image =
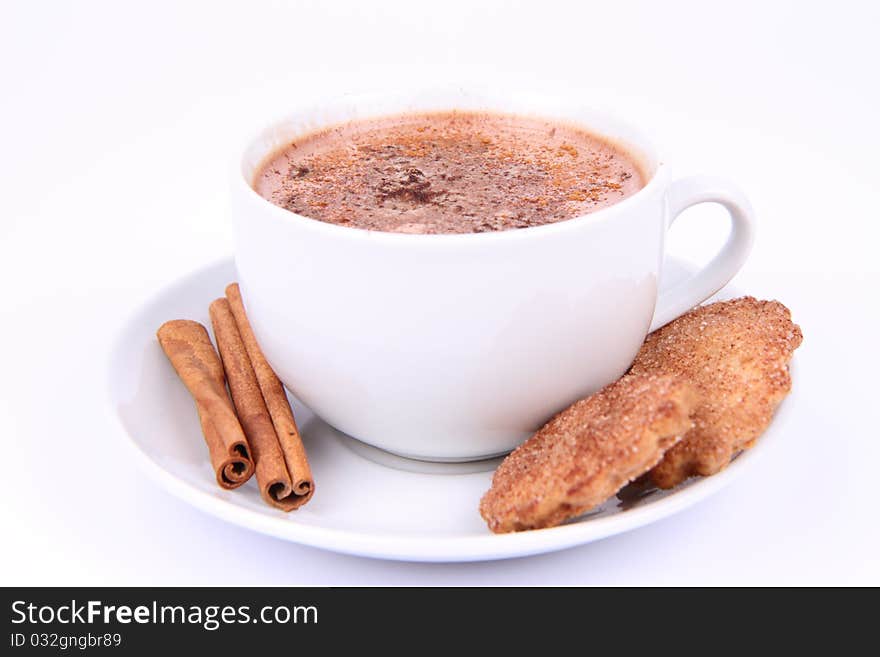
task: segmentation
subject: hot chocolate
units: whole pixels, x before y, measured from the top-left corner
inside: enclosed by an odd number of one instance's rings
[[[406,115],[353,122],[306,135],[269,156],[254,178],[254,188],[268,201],[298,214],[329,223],[370,230],[404,233],[475,233],[537,226],[572,219],[619,202],[642,188],[647,181],[632,156],[604,139],[573,125],[511,115],[457,111]]]

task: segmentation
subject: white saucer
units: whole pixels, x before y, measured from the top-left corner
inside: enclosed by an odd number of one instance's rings
[[[537,554],[583,544],[642,526],[680,511],[718,491],[746,468],[773,434],[773,425],[755,448],[742,454],[726,469],[713,477],[692,479],[669,491],[627,489],[595,511],[561,527],[503,535],[490,534],[477,510],[480,497],[489,487],[491,472],[500,460],[465,464],[425,463],[401,458],[360,443],[331,428],[296,399],[292,399],[316,481],[316,493],[308,505],[287,515],[262,503],[254,479],[235,491],[223,491],[216,485],[191,399],[154,339],[156,328],[171,318],[191,318],[208,325],[207,305],[237,276],[231,259],[194,273],[161,291],[128,322],[114,350],[110,371],[110,396],[141,464],[157,482],[180,499],[229,522],[298,543],[346,553],[388,559],[443,562],[488,560]],[[664,266],[664,287],[685,276],[690,268],[671,260]],[[728,288],[717,297],[736,296]],[[778,410],[784,414],[790,402]]]

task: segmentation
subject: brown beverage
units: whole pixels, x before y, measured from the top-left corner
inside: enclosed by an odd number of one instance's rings
[[[254,187],[267,200],[293,212],[325,222],[369,230],[404,233],[475,233],[537,226],[578,217],[619,202],[642,188],[646,181],[634,158],[618,147],[589,132],[572,125],[511,115],[459,111],[405,115],[353,122],[303,136],[270,156],[255,176]]]

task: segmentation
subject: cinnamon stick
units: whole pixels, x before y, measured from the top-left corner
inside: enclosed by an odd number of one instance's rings
[[[290,511],[300,507],[312,497],[314,487],[304,452],[301,448],[301,462],[297,460],[295,449],[291,450],[292,439],[288,433],[279,436],[260,386],[254,366],[228,300],[220,298],[211,303],[209,310],[212,324],[236,411],[253,451],[258,485],[262,496],[267,503],[285,511]],[[273,394],[269,402],[277,412],[278,401]],[[258,364],[264,375],[262,364]],[[254,337],[249,333],[249,340]]]
[[[279,441],[292,482],[294,493],[303,498],[303,504],[310,499],[314,491],[314,482],[304,445],[282,383],[266,359],[255,337],[246,314],[238,283],[231,283],[225,290],[227,300],[254,370],[256,377]]]
[[[223,367],[204,326],[197,322],[188,320],[173,320],[163,324],[156,332],[159,342],[178,375],[194,399],[217,482],[224,489],[234,489],[245,483],[255,471],[247,440],[227,394]]]

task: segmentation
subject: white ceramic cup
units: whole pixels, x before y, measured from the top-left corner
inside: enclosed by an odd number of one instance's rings
[[[253,328],[268,359],[286,386],[328,423],[354,438],[401,455],[428,460],[473,460],[508,452],[559,410],[618,378],[628,369],[648,331],[665,324],[713,294],[735,274],[747,257],[753,238],[753,211],[737,187],[713,178],[695,177],[672,181],[650,142],[639,131],[606,115],[554,100],[439,92],[411,98],[351,98],[295,114],[262,130],[247,146],[233,179],[233,218],[240,285]],[[366,231],[308,219],[274,205],[252,190],[253,176],[267,156],[306,132],[345,121],[397,113],[457,108],[534,115],[578,124],[615,142],[639,160],[649,179],[644,189],[619,203],[585,216],[544,226],[481,234],[417,235]],[[719,203],[729,211],[732,227],[726,244],[705,268],[657,298],[667,228],[685,208],[703,202]]]

